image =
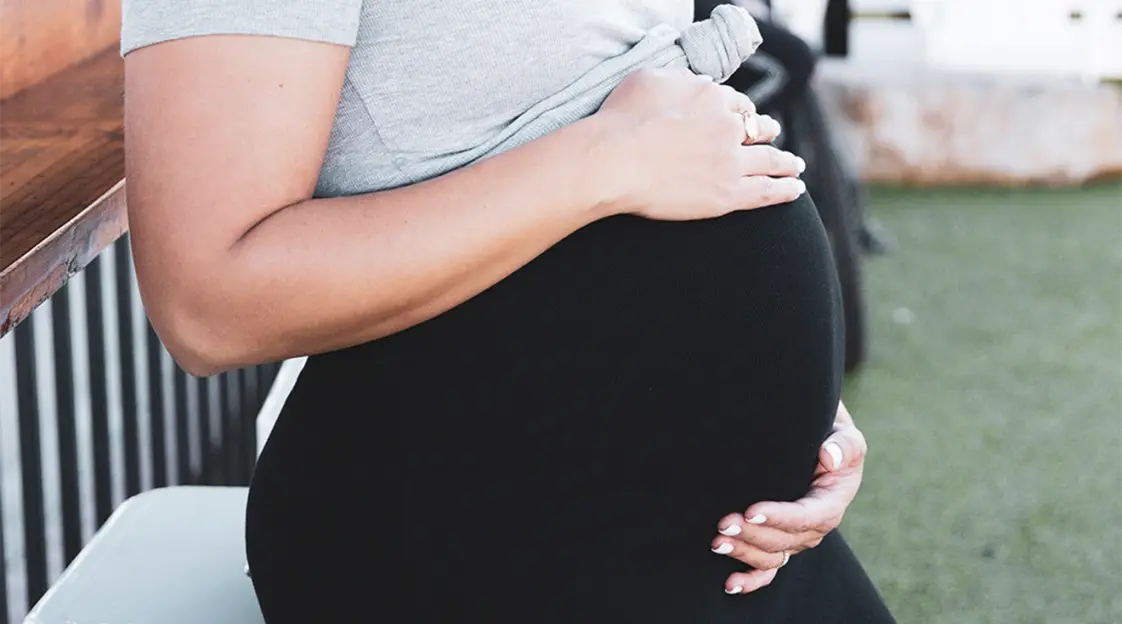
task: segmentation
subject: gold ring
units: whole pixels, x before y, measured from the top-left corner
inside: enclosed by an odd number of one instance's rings
[[[756,115],[753,113],[744,111],[740,111],[746,136],[744,143],[754,143],[757,139],[759,135],[759,124]]]

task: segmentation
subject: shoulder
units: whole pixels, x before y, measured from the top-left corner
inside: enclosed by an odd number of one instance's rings
[[[356,40],[363,0],[122,0],[121,54],[125,55],[135,49],[171,40],[204,35],[257,35],[296,38],[352,46]]]

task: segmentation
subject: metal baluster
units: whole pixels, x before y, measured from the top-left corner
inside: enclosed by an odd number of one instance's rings
[[[240,449],[241,435],[241,429],[239,416],[240,408],[240,394],[238,390],[238,376],[240,371],[235,370],[225,373],[221,377],[221,387],[225,393],[223,397],[223,418],[224,430],[222,438],[222,444],[226,461],[226,485],[239,485],[243,484],[242,473],[242,461],[243,455]]]
[[[153,487],[159,488],[168,485],[166,442],[166,426],[163,397],[162,362],[162,344],[150,322],[147,326],[147,344],[148,380],[150,411],[150,425],[149,429],[152,455],[152,465]]]
[[[93,444],[96,520],[98,526],[105,522],[113,511],[113,501],[107,383],[106,358],[101,287],[101,262],[99,257],[91,263],[84,272],[86,287],[87,323],[91,409],[91,427]]]
[[[241,383],[242,409],[239,415],[239,421],[241,428],[241,445],[243,468],[245,475],[245,483],[248,484],[251,473],[256,460],[256,417],[260,410],[262,401],[258,383],[258,367],[248,367],[241,371],[242,385]]]
[[[198,379],[197,388],[198,418],[199,436],[201,455],[201,466],[200,483],[207,485],[216,484],[215,465],[211,429],[211,391],[212,381],[210,377]]]
[[[178,476],[180,484],[189,483],[193,480],[191,474],[190,432],[189,430],[190,418],[188,412],[187,389],[187,374],[176,365],[173,369],[173,376],[175,407],[175,422]]]
[[[26,569],[28,605],[33,605],[46,591],[48,582],[44,496],[38,396],[33,335],[34,315],[30,315],[15,331],[17,393],[19,409],[18,413],[24,538],[24,554]]]
[[[76,416],[69,301],[70,297],[69,286],[64,286],[53,296],[52,307],[55,381],[57,401],[57,440],[59,456],[59,472],[64,560],[68,564],[80,551],[82,543]]]
[[[3,507],[3,496],[0,496],[0,622],[8,622],[10,607],[8,597],[8,569],[7,562],[8,560],[5,545],[3,519],[6,518]]]
[[[20,479],[19,464],[14,462],[0,462],[0,571],[0,623],[9,624],[23,616],[24,591],[16,572],[22,570],[22,557],[16,560],[16,553],[7,550],[22,539],[22,535],[14,529],[20,524],[18,517],[20,502],[5,497],[7,486]],[[9,334],[0,340],[0,455],[10,453],[17,458],[19,453],[18,418],[18,392],[15,371],[18,364],[15,352],[14,336]],[[6,471],[5,467],[12,467],[14,471]]]
[[[115,243],[114,248],[116,271],[116,288],[122,400],[123,435],[124,439],[125,494],[126,498],[139,492],[141,488],[140,477],[140,440],[138,426],[138,401],[132,317],[132,299],[133,293],[129,243],[127,235]]]
[[[187,412],[188,446],[190,453],[188,463],[189,467],[188,482],[193,485],[198,485],[202,483],[204,451],[203,441],[200,436],[201,431],[200,418],[200,407],[198,401],[199,392],[197,387],[201,380],[184,372],[183,378]]]

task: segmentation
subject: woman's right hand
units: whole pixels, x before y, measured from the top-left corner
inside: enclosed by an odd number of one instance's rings
[[[766,116],[755,116],[755,107],[747,96],[683,69],[642,69],[629,76],[609,96],[593,117],[607,126],[610,165],[603,170],[612,178],[606,182],[613,191],[609,205],[612,213],[629,213],[660,220],[691,220],[718,217],[731,212],[791,202],[807,190],[805,185],[797,176],[806,168],[801,158],[768,144],[779,132],[778,123]],[[755,136],[749,136],[748,125],[754,122],[759,127]],[[747,124],[745,114],[752,115]]]

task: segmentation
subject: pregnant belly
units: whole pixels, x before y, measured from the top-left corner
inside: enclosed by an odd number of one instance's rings
[[[286,413],[315,403],[325,415],[284,414],[270,452],[297,455],[320,440],[325,452],[305,463],[308,475],[321,470],[326,483],[348,478],[360,499],[371,497],[402,518],[401,529],[440,554],[442,565],[511,555],[513,544],[563,543],[567,552],[549,554],[554,567],[561,555],[575,561],[604,552],[633,553],[653,543],[686,543],[703,556],[718,517],[761,499],[792,499],[804,494],[838,402],[842,352],[839,296],[827,240],[811,202],[802,202],[700,222],[667,223],[620,216],[584,228],[493,288],[436,319],[374,343],[311,359]]]

